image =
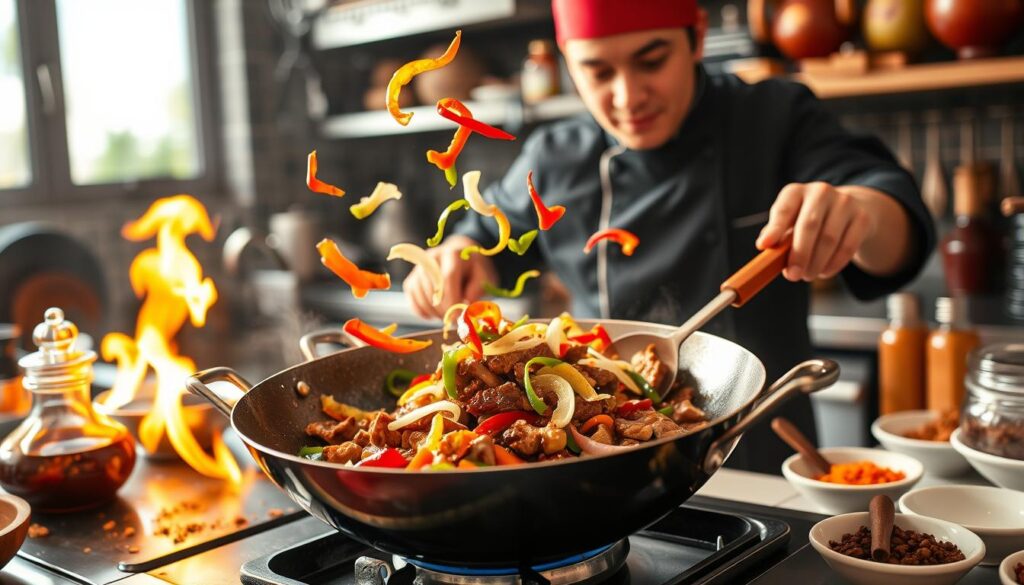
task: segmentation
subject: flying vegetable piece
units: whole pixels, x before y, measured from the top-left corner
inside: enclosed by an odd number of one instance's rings
[[[378,182],[376,186],[370,195],[366,197],[362,197],[358,203],[349,207],[351,214],[358,219],[364,219],[372,214],[380,205],[389,200],[401,200],[402,194],[394,184],[382,182]]]
[[[443,98],[437,102],[437,110],[440,115],[445,118],[455,122],[461,126],[489,138],[504,140],[515,140],[516,137],[502,130],[475,119],[470,115],[463,113],[463,110],[468,112],[464,105],[455,98]]]
[[[479,191],[480,171],[471,171],[463,174],[464,196],[469,203],[469,207],[484,217],[493,217],[498,224],[499,232],[498,242],[492,248],[484,249],[478,246],[469,246],[460,251],[460,257],[466,261],[472,253],[478,253],[488,256],[494,256],[506,248],[511,232],[511,228],[507,216],[496,205],[486,203]]]
[[[321,262],[335,274],[350,286],[354,297],[359,298],[364,298],[369,290],[390,288],[391,283],[389,273],[380,274],[362,270],[344,256],[334,241],[326,238],[317,243],[317,249],[321,256]]]
[[[437,230],[433,237],[426,240],[427,247],[434,247],[439,245],[442,240],[445,227],[449,218],[450,214],[457,210],[464,209],[469,207],[469,202],[464,199],[460,199],[453,202],[446,207],[439,217],[437,224]]]
[[[439,169],[447,172],[454,169],[456,160],[464,147],[472,131],[468,128],[460,125],[457,129],[446,151],[442,153],[431,149],[427,151],[426,156],[427,160]],[[457,100],[446,98],[437,103],[440,110],[442,102],[446,104],[445,108],[451,108],[463,117],[471,118],[472,114],[466,106]],[[448,180],[451,184],[451,176]]]
[[[510,289],[499,288],[488,282],[484,282],[484,289],[489,295],[509,298],[516,298],[522,295],[525,283],[528,279],[537,277],[541,274],[539,270],[529,270],[520,274],[517,278],[514,288]]]
[[[538,227],[542,230],[549,230],[555,223],[561,219],[565,212],[565,207],[560,205],[556,205],[549,208],[543,203],[532,182],[532,171],[528,171],[527,180],[528,191],[532,201],[538,217]]]
[[[608,228],[599,231],[590,236],[584,248],[584,253],[589,253],[594,246],[600,241],[606,239],[620,244],[623,254],[630,257],[639,243],[639,238],[633,233],[623,229],[617,228]]]
[[[368,345],[387,351],[395,353],[411,353],[419,351],[431,345],[432,340],[418,340],[393,337],[369,325],[357,318],[353,318],[345,322],[342,329],[350,335],[364,342]]]
[[[331,184],[321,181],[316,177],[318,168],[318,164],[316,150],[314,150],[309,153],[307,160],[307,171],[306,182],[309,189],[314,192],[339,197],[345,196],[345,191]]]
[[[539,232],[536,228],[523,234],[518,239],[512,238],[508,240],[508,248],[513,252],[521,256],[526,253],[536,238]]]
[[[492,331],[496,333],[499,328],[502,316],[500,307],[495,303],[488,301],[477,301],[468,305],[459,318],[457,325],[457,330],[460,338],[472,348],[477,356],[483,355],[482,340],[480,336],[481,326],[485,325]]]
[[[449,184],[452,189],[458,181],[458,171],[454,165],[444,171],[446,180]]]
[[[432,299],[432,304],[436,306],[441,302],[443,295],[443,279],[440,267],[437,260],[427,254],[422,248],[410,243],[402,243],[392,246],[386,260],[401,259],[423,268],[434,287]]]
[[[414,76],[424,72],[440,68],[451,62],[457,54],[461,39],[461,30],[457,30],[453,40],[445,52],[438,58],[419,59],[407,63],[400,67],[393,75],[387,87],[386,98],[387,110],[397,122],[404,126],[408,125],[413,114],[401,111],[398,101],[401,88],[410,82]]]

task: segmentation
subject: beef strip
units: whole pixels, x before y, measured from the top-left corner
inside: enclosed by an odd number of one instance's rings
[[[706,413],[692,404],[689,400],[683,400],[673,404],[672,420],[679,424],[701,422],[706,419]]]
[[[605,424],[598,424],[597,429],[590,438],[594,441],[608,445],[614,444],[614,436],[611,427]]]
[[[577,396],[575,402],[575,407],[572,420],[578,422],[584,422],[599,414],[611,412],[611,410],[608,406],[608,400],[602,400],[589,402]]]
[[[595,382],[592,384],[599,392],[611,394],[615,392],[619,383],[617,377],[611,372],[600,368],[584,365],[575,365],[579,370]]]
[[[471,441],[469,449],[466,453],[465,458],[487,465],[492,466],[496,464],[493,446],[494,444],[492,437],[488,435],[480,435]]]
[[[640,375],[654,388],[658,388],[667,373],[667,368],[664,366],[654,350],[654,344],[650,344],[643,350],[632,356],[631,363],[635,371]]]
[[[369,441],[370,445],[380,448],[389,447],[401,447],[402,436],[399,431],[391,431],[387,429],[388,424],[396,420],[384,411],[376,414],[369,427]]]
[[[325,441],[331,445],[337,445],[352,440],[358,431],[360,430],[357,421],[352,417],[347,417],[346,419],[339,421],[330,420],[313,422],[308,424],[305,430],[307,435],[318,437]]]
[[[351,441],[349,441],[336,445],[329,445],[323,448],[322,458],[327,461],[335,463],[343,463],[358,462],[361,458],[363,447]]]
[[[517,453],[524,456],[531,457],[537,454],[541,449],[541,445],[542,437],[540,429],[529,424],[523,420],[519,420],[515,422],[501,434],[500,442]]]
[[[458,400],[465,402],[482,390],[487,386],[484,383],[478,379],[474,378],[466,378],[470,381],[462,386],[457,386],[456,392]]]
[[[574,364],[580,360],[587,357],[589,348],[589,345],[575,345],[569,347],[561,359],[566,362]]]
[[[516,410],[530,410],[530,405],[525,392],[512,382],[507,382],[495,387],[482,390],[473,395],[466,403],[466,410],[475,416],[491,415],[500,412]]]
[[[484,365],[492,372],[498,375],[503,376],[509,375],[517,363],[524,363],[530,359],[541,356],[546,357],[554,357],[546,343],[541,343],[534,347],[524,350],[512,352],[494,356],[486,356],[484,359]]]
[[[504,382],[504,381],[475,358],[469,358],[459,363],[458,368],[460,375],[472,377],[482,382],[485,387],[495,387]]]
[[[423,431],[415,431],[402,429],[401,434],[402,437],[401,442],[401,447],[404,449],[416,449],[421,441],[426,437],[427,433]]]
[[[622,418],[615,418],[615,430],[621,436],[639,441],[645,441],[683,432],[682,428],[671,419],[660,413],[652,410],[643,411],[633,420]]]

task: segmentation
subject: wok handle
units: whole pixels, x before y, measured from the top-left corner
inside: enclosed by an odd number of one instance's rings
[[[229,417],[236,402],[247,392],[251,389],[252,385],[233,369],[225,367],[216,367],[194,373],[186,381],[186,385],[190,392],[206,399],[225,415]],[[235,390],[225,397],[210,388],[207,383],[221,381],[230,382]]]
[[[300,350],[307,361],[312,361],[320,357],[317,352],[317,345],[324,343],[334,343],[350,347],[355,347],[359,345],[346,333],[342,330],[338,329],[326,329],[309,333],[301,337],[299,341]]]
[[[830,386],[839,379],[839,365],[830,359],[814,359],[803,362],[792,369],[771,385],[765,393],[766,397],[749,413],[726,431],[711,444],[703,463],[704,471],[709,474],[714,473],[724,462],[735,440],[755,423],[765,418],[769,413],[798,392],[808,394]]]
[[[728,289],[734,291],[736,296],[732,304],[733,307],[741,307],[777,277],[787,265],[791,246],[791,238],[788,238],[775,247],[769,248],[761,252],[721,284],[720,290],[724,291]]]

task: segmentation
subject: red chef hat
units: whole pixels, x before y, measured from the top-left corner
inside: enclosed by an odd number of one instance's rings
[[[569,39],[590,39],[644,30],[692,26],[696,23],[698,13],[697,0],[552,0],[552,9],[559,46]]]

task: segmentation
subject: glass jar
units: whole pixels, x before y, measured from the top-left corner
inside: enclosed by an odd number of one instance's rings
[[[93,410],[90,393],[95,352],[75,350],[78,331],[74,324],[65,320],[61,309],[51,308],[46,311],[45,321],[33,330],[33,339],[40,350],[22,358],[18,363],[24,370],[23,385],[32,395],[32,407],[24,421],[0,443],[0,487],[27,500],[35,512],[69,512],[90,508],[109,501],[130,475],[136,459],[135,442],[123,425]]]
[[[995,455],[1024,461],[1024,344],[1010,343],[985,346],[972,352],[969,361],[969,370],[965,380],[968,396],[961,415],[961,441],[972,448]]]

